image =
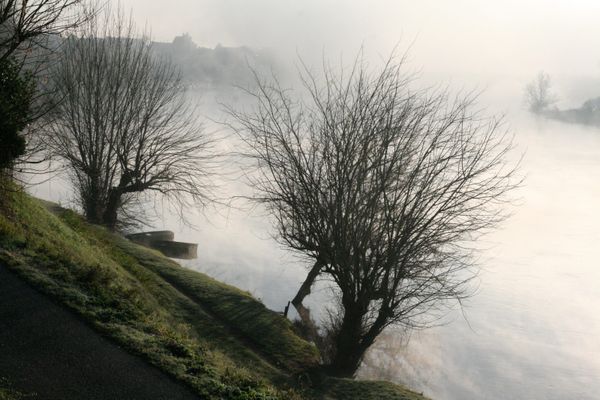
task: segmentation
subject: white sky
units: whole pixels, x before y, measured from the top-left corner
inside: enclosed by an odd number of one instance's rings
[[[503,1],[481,0],[422,0],[418,1],[392,0],[181,0],[120,0],[125,9],[131,9],[139,24],[148,23],[156,40],[169,41],[178,34],[188,31],[199,45],[212,47],[218,43],[231,46],[242,45],[273,48],[308,57],[319,57],[324,52],[331,55],[354,55],[361,44],[372,54],[387,55],[398,42],[403,50],[413,42],[410,54],[416,65],[434,73],[502,73],[513,76],[543,69],[557,74],[578,75],[600,74],[600,1],[588,0],[511,0]]]

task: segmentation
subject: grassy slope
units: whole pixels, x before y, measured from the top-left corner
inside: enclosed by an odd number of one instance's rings
[[[205,275],[182,268],[176,263],[158,253],[136,245],[99,227],[87,224],[76,213],[57,209],[55,216],[40,202],[21,192],[9,193],[0,208],[0,260],[33,285],[77,312],[98,330],[192,387],[204,398],[251,399],[297,399],[317,397],[329,399],[396,399],[417,400],[423,398],[398,386],[379,382],[362,382],[328,379],[325,390],[303,390],[295,388],[295,376],[303,370],[317,364],[318,354],[314,347],[295,335],[289,322],[266,308],[247,293],[214,280]]]

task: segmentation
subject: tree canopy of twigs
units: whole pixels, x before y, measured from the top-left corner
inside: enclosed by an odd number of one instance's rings
[[[350,376],[356,371],[366,350],[386,327],[393,324],[411,328],[428,326],[430,314],[451,300],[459,301],[470,294],[468,283],[475,270],[472,241],[507,217],[503,211],[508,192],[515,187],[515,168],[506,159],[512,145],[499,119],[482,117],[474,110],[476,95],[452,96],[446,91],[434,89],[412,91],[413,78],[403,71],[403,60],[391,57],[379,71],[371,71],[360,56],[349,72],[337,74],[327,65],[319,77],[304,66],[299,70],[304,92],[299,93],[284,89],[275,79],[267,81],[258,78],[258,90],[250,91],[256,106],[249,111],[230,109],[231,125],[248,147],[247,156],[256,163],[257,172],[248,178],[256,191],[254,200],[264,205],[273,217],[278,239],[287,247],[309,258],[314,263],[293,302],[302,318],[308,315],[302,302],[316,278],[323,275],[339,287],[341,308],[330,369],[335,374]]]
[[[76,34],[67,38],[62,47],[62,60],[52,72],[50,84],[57,101],[50,119],[47,138],[52,153],[66,162],[83,211],[90,221],[103,224],[113,229],[119,225],[119,213],[142,193],[162,195],[181,212],[191,204],[203,206],[210,200],[211,147],[211,141],[199,125],[193,105],[187,99],[177,71],[170,61],[153,56],[149,37],[137,35],[134,24],[121,13],[106,9],[103,15],[84,24]]]
[[[49,36],[58,35],[76,26],[89,17],[84,11],[85,0],[0,0],[0,61],[9,58],[16,52],[32,45],[44,46]]]

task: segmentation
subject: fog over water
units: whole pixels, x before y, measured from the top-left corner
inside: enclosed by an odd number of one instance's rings
[[[551,74],[560,107],[572,107],[600,94],[600,1],[391,1],[176,0],[168,3],[157,0],[129,0],[121,2],[141,24],[146,21],[156,40],[169,41],[175,36],[188,31],[197,44],[208,47],[245,45],[273,49],[287,66],[299,54],[310,63],[318,63],[324,53],[329,58],[351,60],[362,45],[373,67],[397,45],[401,51],[410,48],[409,69],[419,70],[423,84],[441,83],[456,89],[483,89],[478,105],[492,113],[504,113],[507,128],[515,134],[515,160],[523,156],[521,171],[526,182],[517,190],[513,216],[480,243],[482,249],[477,294],[447,316],[445,325],[412,334],[407,344],[388,332],[368,357],[360,376],[403,382],[437,400],[486,399],[595,399],[600,391],[600,212],[600,129],[548,120],[529,114],[523,102],[523,87],[541,69]],[[156,222],[156,228],[176,230],[176,240],[199,242],[199,259],[184,264],[251,292],[269,307],[281,311],[304,279],[304,263],[279,247],[270,237],[269,219],[259,210],[217,208],[206,211],[208,218],[190,209],[190,215],[199,230],[181,227],[170,216]],[[207,117],[220,118],[217,101],[237,102],[229,91],[202,93],[200,112]],[[70,195],[62,183],[53,181],[32,189],[38,196],[66,202]],[[330,294],[324,281],[306,301],[314,310],[321,310]],[[241,181],[223,181],[223,192],[235,195],[248,191]],[[207,129],[217,129],[214,124],[207,122]]]

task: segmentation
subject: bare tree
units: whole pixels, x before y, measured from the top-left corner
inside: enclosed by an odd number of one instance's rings
[[[535,113],[539,113],[547,110],[549,106],[556,102],[556,98],[551,91],[551,77],[546,73],[540,72],[533,81],[528,84],[525,89],[526,102],[531,112]]]
[[[366,350],[387,326],[394,324],[410,328],[428,326],[430,313],[451,300],[460,300],[470,294],[467,283],[473,276],[475,263],[469,243],[506,217],[502,211],[506,193],[515,186],[514,169],[505,161],[512,144],[497,119],[485,119],[472,110],[475,96],[452,97],[445,91],[410,91],[411,77],[402,71],[403,61],[392,57],[378,73],[371,73],[359,58],[350,73],[337,75],[328,67],[324,68],[323,79],[319,79],[304,66],[300,73],[306,94],[295,97],[277,82],[259,81],[258,90],[250,93],[258,105],[251,111],[229,109],[231,125],[249,147],[247,155],[256,162],[259,171],[250,177],[252,186],[257,189],[255,200],[264,204],[274,217],[278,237],[284,245],[312,259],[313,265],[293,302],[302,318],[308,317],[308,310],[301,305],[316,278],[323,275],[339,287],[341,308],[330,369],[336,374],[349,377],[356,371]]]
[[[137,37],[133,22],[107,8],[102,18],[91,20],[82,27],[76,36],[69,37],[63,45],[63,56],[51,76],[51,86],[57,95],[57,103],[52,116],[47,138],[53,153],[65,161],[71,173],[81,206],[90,221],[106,225],[112,229],[117,228],[119,211],[142,192],[159,194],[168,198],[182,211],[192,203],[202,206],[210,199],[211,141],[199,126],[194,109],[186,97],[177,71],[169,61],[153,56],[150,39],[145,36]]]
[[[60,34],[78,25],[90,16],[84,11],[85,0],[0,0],[0,61],[5,60],[19,50],[25,50],[33,45],[44,46],[47,42],[48,37]]]

